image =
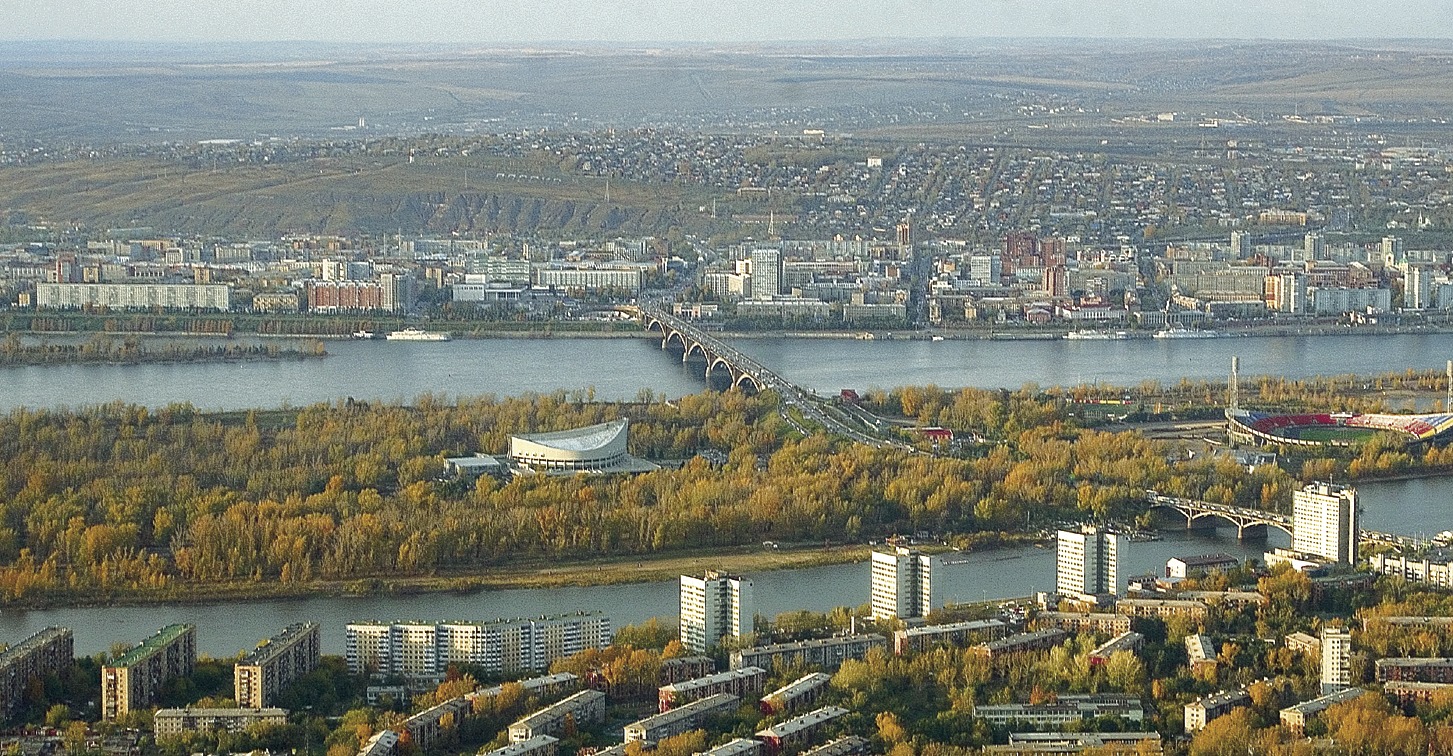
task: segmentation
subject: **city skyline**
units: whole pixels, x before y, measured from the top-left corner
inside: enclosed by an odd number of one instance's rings
[[[1081,0],[945,2],[941,0],[881,3],[869,2],[774,4],[759,0],[719,8],[696,3],[639,1],[602,5],[575,0],[513,1],[473,7],[437,0],[386,3],[375,0],[321,0],[305,8],[278,0],[224,3],[217,0],[102,3],[95,0],[71,0],[34,6],[9,0],[2,4],[9,28],[0,33],[0,41],[62,39],[157,41],[286,41],[455,43],[474,44],[607,41],[704,43],[921,38],[931,41],[955,38],[1038,37],[1289,39],[1453,38],[1453,20],[1435,0],[1394,3],[1388,12],[1369,17],[1362,5],[1345,0],[1321,4],[1290,0],[1260,3],[1231,0],[1152,3],[1131,0],[1091,3]]]

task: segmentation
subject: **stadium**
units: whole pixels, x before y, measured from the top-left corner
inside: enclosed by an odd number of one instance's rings
[[[1353,446],[1367,441],[1380,434],[1391,433],[1410,445],[1445,439],[1453,429],[1453,414],[1402,415],[1386,414],[1327,413],[1278,414],[1233,408],[1226,411],[1228,435],[1233,442],[1252,445],[1331,446]]]

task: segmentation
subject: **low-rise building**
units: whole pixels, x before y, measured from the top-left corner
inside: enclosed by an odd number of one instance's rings
[[[1133,652],[1143,647],[1146,638],[1140,633],[1132,631],[1127,631],[1105,642],[1093,650],[1089,657],[1090,665],[1100,665],[1106,663],[1114,653],[1122,651]]]
[[[1039,629],[1055,628],[1069,632],[1095,632],[1116,635],[1130,630],[1131,620],[1129,616],[1106,612],[1078,612],[1040,611],[1033,616],[1032,627]]]
[[[760,709],[763,714],[770,716],[786,712],[800,706],[809,706],[816,703],[826,689],[832,677],[828,674],[819,672],[808,674],[760,698]]]
[[[989,663],[998,663],[1006,659],[1022,654],[1046,650],[1063,643],[1067,636],[1063,630],[1051,628],[1017,634],[971,647],[971,651]]]
[[[1284,708],[1280,712],[1280,723],[1293,731],[1299,738],[1304,734],[1307,721],[1312,717],[1336,704],[1352,700],[1367,692],[1361,688],[1352,687],[1342,689],[1320,697]]]
[[[226,285],[198,284],[124,283],[107,284],[96,283],[41,283],[36,285],[36,304],[40,309],[78,309],[87,307],[106,308],[116,310],[156,309],[177,310],[212,310],[225,312],[230,309],[231,287]]]
[[[382,730],[369,738],[360,749],[357,756],[392,756],[397,748],[399,738],[397,732],[390,730]]]
[[[1448,683],[1453,683],[1453,658],[1405,658],[1382,658],[1375,662],[1376,678],[1379,682],[1396,681],[1406,681]]]
[[[1130,599],[1120,599],[1116,605],[1116,613],[1136,618],[1158,618],[1187,617],[1195,619],[1203,619],[1208,613],[1208,605],[1200,601],[1180,599],[1152,599],[1142,598]]]
[[[698,655],[662,660],[657,677],[657,685],[664,685],[707,676],[716,671],[716,663],[711,657]]]
[[[846,709],[833,706],[826,706],[782,722],[757,732],[754,736],[765,745],[767,753],[773,756],[800,752],[826,723],[848,714]]]
[[[894,632],[894,650],[896,655],[902,655],[907,651],[923,651],[941,644],[964,645],[973,642],[982,642],[1003,637],[1008,629],[1007,623],[999,619],[980,620],[933,625],[928,625],[898,630]]]
[[[540,735],[524,741],[513,742],[506,746],[483,753],[480,756],[556,756],[558,748],[558,738],[546,735]]]
[[[407,736],[408,742],[421,751],[426,751],[447,731],[458,727],[462,719],[473,711],[473,702],[462,696],[435,705],[404,720],[400,728]]]
[[[749,738],[736,738],[726,743],[701,752],[697,752],[694,756],[760,756],[763,748],[761,741]]]
[[[850,756],[867,753],[870,743],[864,738],[857,736],[845,736],[831,741],[803,752],[802,756]]]
[[[1203,730],[1208,723],[1228,713],[1233,709],[1250,705],[1250,695],[1244,690],[1240,689],[1220,692],[1185,705],[1184,712],[1184,731],[1189,734]]]
[[[1213,641],[1207,636],[1203,634],[1193,634],[1185,637],[1184,642],[1189,664],[1193,670],[1202,665],[1216,666],[1218,662],[1218,656]]]
[[[1395,553],[1379,553],[1371,556],[1369,562],[1373,571],[1381,574],[1396,576],[1412,582],[1420,582],[1442,587],[1453,587],[1453,556],[1444,550],[1435,554],[1412,557]]]
[[[1319,651],[1320,647],[1320,640],[1316,637],[1306,633],[1299,632],[1295,632],[1286,635],[1283,640],[1285,646],[1292,651],[1302,653],[1314,653]]]
[[[1175,593],[1178,598],[1198,601],[1210,606],[1253,607],[1266,604],[1269,600],[1267,596],[1255,591],[1202,591],[1186,590]]]
[[[1239,562],[1234,556],[1223,553],[1181,557],[1174,557],[1167,561],[1165,572],[1166,577],[1175,578],[1185,578],[1201,576],[1214,571],[1224,571],[1232,569],[1238,566]]]
[[[1017,723],[1035,727],[1060,726],[1101,717],[1112,717],[1134,722],[1144,721],[1144,711],[1139,698],[1117,694],[1061,695],[1057,701],[1039,704],[1000,704],[975,706],[975,716],[995,725]]]
[[[154,733],[159,738],[172,737],[191,732],[209,732],[215,730],[225,730],[229,732],[244,732],[254,725],[263,724],[286,725],[288,712],[279,708],[181,708],[177,709],[158,709],[154,715]]]
[[[1385,683],[1383,687],[1385,694],[1392,697],[1401,705],[1406,706],[1417,703],[1426,703],[1431,701],[1435,693],[1453,689],[1453,683],[1441,683],[1391,680]]]
[[[684,703],[720,693],[728,693],[741,698],[760,695],[764,688],[767,672],[759,667],[749,666],[699,678],[661,686],[658,692],[659,711],[664,712]]]
[[[739,697],[724,693],[710,696],[624,726],[624,741],[655,742],[699,728],[707,719],[733,711],[740,701]]]
[[[567,721],[577,726],[601,722],[605,719],[606,703],[606,694],[593,690],[585,690],[576,693],[556,703],[539,710],[511,724],[508,731],[511,742],[527,741],[538,735],[560,736],[567,731]]]
[[[1042,754],[1071,754],[1092,751],[1097,755],[1110,756],[1146,756],[1162,753],[1161,736],[1155,732],[1078,733],[1074,732],[1031,732],[1027,733],[1011,733],[1007,745],[987,745],[983,753],[998,756],[1038,756]]]
[[[737,669],[748,666],[754,666],[769,670],[779,666],[787,667],[798,665],[818,667],[828,671],[835,670],[847,659],[862,660],[872,648],[887,648],[887,637],[875,634],[857,634],[828,638],[763,646],[733,651],[730,657],[732,669]]]

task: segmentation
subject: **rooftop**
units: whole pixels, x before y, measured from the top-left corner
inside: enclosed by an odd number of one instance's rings
[[[782,722],[758,732],[759,736],[783,738],[847,714],[848,710],[835,706],[826,706]]]
[[[320,624],[314,622],[306,622],[290,625],[280,633],[264,641],[256,648],[240,659],[237,664],[243,666],[261,664],[286,650],[289,643],[318,629]]]
[[[566,451],[591,451],[605,446],[627,430],[628,422],[626,418],[581,428],[534,434],[518,434],[514,437]]]
[[[158,651],[177,641],[182,636],[194,630],[195,626],[190,624],[175,624],[164,627],[155,634],[146,639],[141,643],[110,663],[110,667],[128,667],[146,659]]]

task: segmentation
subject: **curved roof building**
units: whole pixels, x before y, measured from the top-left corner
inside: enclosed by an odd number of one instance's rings
[[[627,455],[628,419],[621,419],[572,430],[511,436],[509,455],[513,463],[540,470],[602,471],[628,464],[633,460]]]

